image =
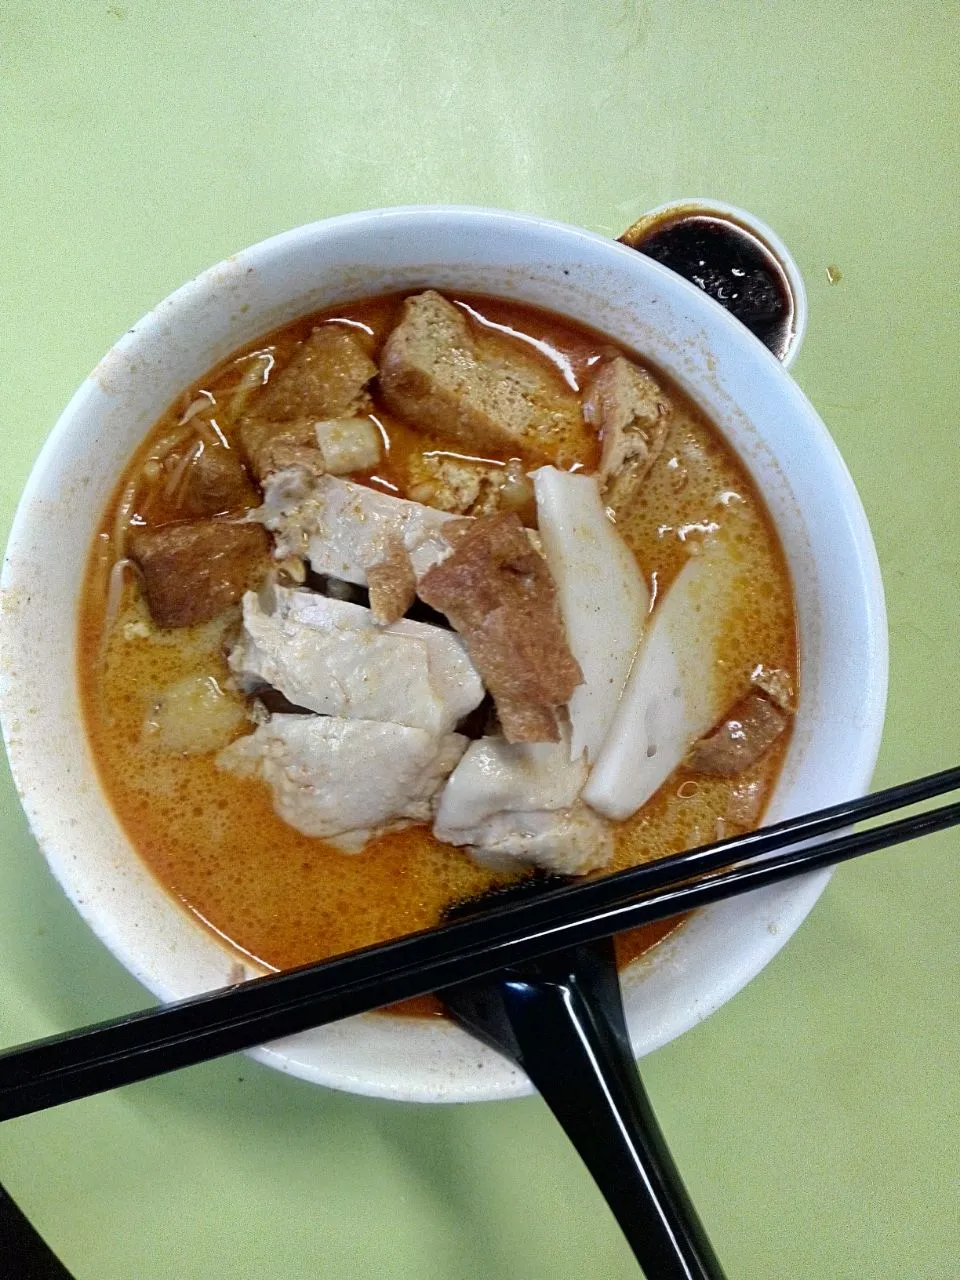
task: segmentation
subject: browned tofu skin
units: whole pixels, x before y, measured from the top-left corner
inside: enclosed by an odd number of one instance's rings
[[[381,560],[377,564],[367,567],[366,573],[372,619],[379,625],[389,625],[401,618],[412,605],[416,595],[416,578],[409,554],[401,540],[397,538],[390,541]]]
[[[260,417],[247,417],[239,424],[238,433],[245,460],[253,475],[261,482],[270,474],[291,464],[290,459],[298,455],[290,451],[309,450],[316,454],[315,463],[322,468],[323,460],[318,448],[314,419],[305,418],[279,423]]]
[[[268,443],[261,455],[262,479],[274,473],[294,466],[303,468],[315,476],[321,476],[327,473],[323,456],[320,450],[312,447],[288,443],[281,440]]]
[[[597,428],[601,438],[600,476],[608,501],[626,501],[639,488],[662,449],[666,438],[670,409],[669,398],[651,375],[622,356],[618,356],[602,364],[588,387],[584,400],[584,416],[588,423]]]
[[[760,663],[751,674],[751,683],[754,688],[764,694],[783,711],[793,713],[796,708],[796,696],[793,681],[789,672],[781,668],[771,668]]]
[[[129,542],[129,554],[141,570],[143,591],[152,617],[159,626],[171,628],[192,625],[208,621],[239,600],[245,591],[258,585],[270,561],[270,545],[267,533],[261,526],[208,519],[164,526],[157,529],[132,531]]]
[[[497,705],[497,714],[504,737],[510,742],[553,742],[559,740],[559,730],[555,708],[548,705],[514,701],[502,697]]]
[[[237,511],[257,505],[260,499],[237,453],[230,449],[202,442],[198,452],[188,465],[176,495],[177,506],[184,515],[195,517],[211,516],[226,512]]]
[[[428,571],[420,581],[417,594],[429,605],[443,612],[465,640],[469,655],[496,705],[505,737],[511,742],[559,740],[555,709],[568,701],[583,675],[567,644],[556,596],[556,589],[545,560],[533,550],[519,518],[513,513],[477,518],[469,528],[459,531],[452,555]]]
[[[745,831],[754,828],[759,824],[766,801],[765,787],[759,779],[754,779],[739,782],[728,791],[723,818],[724,822],[728,822]],[[721,838],[729,832],[718,829],[717,837]]]
[[[509,340],[485,335],[481,343],[474,335],[463,312],[432,290],[405,300],[400,321],[388,337],[380,359],[380,387],[388,407],[411,422],[467,447],[470,453],[489,451],[494,455],[517,451],[545,462],[569,466],[593,438],[585,426],[578,398],[554,373]]]
[[[765,696],[752,692],[738,702],[719,726],[695,745],[689,755],[686,763],[691,770],[726,777],[733,777],[743,772],[758,761],[770,748],[787,728],[789,716]]]
[[[371,406],[365,388],[378,371],[360,337],[355,333],[335,325],[321,325],[301,344],[285,367],[274,375],[252,407],[258,416],[280,422],[307,416],[313,420],[365,415]]]

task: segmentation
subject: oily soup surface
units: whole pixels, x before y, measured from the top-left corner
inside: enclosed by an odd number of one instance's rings
[[[230,678],[223,648],[239,629],[239,607],[204,625],[157,632],[129,575],[112,628],[104,626],[117,515],[166,520],[164,487],[136,481],[159,438],[176,430],[179,419],[202,391],[219,400],[238,384],[248,363],[241,352],[188,390],[159,422],[131,462],[106,512],[90,558],[80,617],[80,675],[88,730],[103,784],[135,848],[165,888],[196,916],[239,950],[274,969],[297,965],[433,925],[451,901],[486,890],[496,879],[459,850],[439,843],[423,825],[385,834],[354,857],[294,830],[275,815],[267,785],[218,770],[212,756],[163,755],[143,733],[144,719],[163,690],[190,675],[212,676],[222,684]],[[703,416],[673,387],[667,388],[675,409],[666,446],[630,511],[619,513],[617,525],[657,598],[666,590],[697,544],[720,525],[738,557],[737,603],[716,654],[717,674],[730,705],[744,692],[758,663],[797,675],[795,620],[789,576],[769,517],[743,466]],[[783,760],[786,734],[762,760],[735,779],[693,776],[680,768],[634,817],[616,826],[615,870],[757,825]],[[552,353],[557,375],[581,385],[591,365],[613,349],[604,338],[549,314],[487,298],[468,298],[475,324],[480,318],[530,336]],[[263,339],[248,351],[270,349],[279,368],[317,322],[338,320],[369,331],[373,356],[398,314],[400,298],[382,298],[308,318]],[[400,422],[382,408],[374,387],[375,416],[391,447],[369,483],[407,496],[409,459],[418,451],[452,448]],[[635,956],[670,930],[669,924],[620,939],[621,958]],[[597,467],[597,444],[586,440],[579,461],[587,471]]]

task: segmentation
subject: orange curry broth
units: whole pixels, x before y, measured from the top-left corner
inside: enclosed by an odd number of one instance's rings
[[[360,302],[301,320],[253,343],[195,383],[158,422],[127,468],[106,511],[90,557],[79,616],[80,684],[90,742],[105,790],[135,849],[165,889],[221,938],[265,968],[282,970],[434,925],[451,902],[483,892],[498,881],[461,851],[439,843],[424,825],[391,832],[371,841],[360,855],[346,855],[320,839],[304,836],[276,817],[267,785],[218,770],[211,756],[164,756],[140,736],[144,718],[162,689],[190,675],[211,674],[221,683],[230,676],[223,652],[239,626],[239,607],[203,626],[154,633],[138,591],[128,584],[116,622],[103,639],[112,531],[121,494],[140,471],[154,441],[174,425],[201,388],[223,396],[242,376],[236,361],[249,351],[271,348],[279,368],[317,322],[343,320],[368,336],[373,358],[398,314],[400,295]],[[617,513],[617,525],[657,595],[665,591],[712,520],[722,522],[742,564],[737,606],[716,658],[730,705],[743,693],[758,662],[797,674],[795,620],[789,575],[771,521],[743,465],[689,400],[667,382],[675,413],[667,445],[632,509]],[[788,745],[786,734],[762,760],[736,779],[709,778],[679,770],[634,817],[616,826],[616,870],[758,825]],[[548,313],[491,298],[463,298],[477,315],[548,345],[581,388],[591,363],[617,349],[609,340]],[[403,495],[411,452],[435,449],[456,455],[455,446],[409,427],[383,409],[374,390],[375,416],[389,442],[389,452],[373,476],[354,477]],[[673,921],[621,936],[617,956],[626,964],[674,929]],[[157,524],[173,515],[145,481],[133,504]],[[578,460],[587,471],[597,467],[599,448],[591,439]],[[439,1006],[431,998],[407,1004],[405,1012],[434,1014]]]

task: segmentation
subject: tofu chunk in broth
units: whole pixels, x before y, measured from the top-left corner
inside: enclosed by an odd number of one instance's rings
[[[462,447],[464,452],[521,453],[540,460],[570,466],[585,435],[582,407],[577,396],[548,366],[497,332],[481,333],[471,328],[465,313],[432,290],[405,300],[399,322],[387,338],[380,360],[380,384],[387,406],[398,415],[426,427]]]
[[[130,537],[130,558],[140,571],[144,594],[154,620],[163,628],[189,626],[209,621],[237,602],[246,590],[256,585],[263,579],[268,567],[268,541],[262,529],[255,525],[209,519],[164,526],[156,530],[138,530]]]

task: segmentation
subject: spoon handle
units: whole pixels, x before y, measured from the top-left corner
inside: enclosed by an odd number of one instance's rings
[[[522,1066],[570,1138],[605,1197],[648,1280],[725,1280],[724,1274],[677,1171],[637,1071],[625,1023],[612,945],[608,939],[599,944],[577,947],[500,974],[485,985],[443,993],[452,1014],[474,1034],[492,1044]]]

